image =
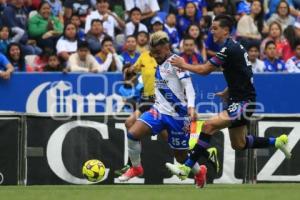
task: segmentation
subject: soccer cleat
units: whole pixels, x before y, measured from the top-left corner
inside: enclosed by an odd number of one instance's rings
[[[124,167],[118,170],[116,170],[114,171],[115,175],[120,176],[126,172],[131,166],[129,165],[125,165]]]
[[[276,148],[281,150],[285,155],[287,159],[290,159],[291,157],[291,153],[288,147],[288,136],[285,134],[282,135],[276,138],[275,142],[275,146]]]
[[[212,163],[216,171],[216,173],[219,173],[220,167],[218,158],[217,153],[217,149],[214,147],[212,147],[208,149],[207,150],[209,154],[208,161]]]
[[[166,163],[166,167],[169,169],[172,174],[176,175],[179,179],[184,180],[187,178],[191,170],[191,168],[187,166],[183,165],[168,163]]]
[[[139,177],[143,175],[144,171],[142,166],[140,165],[136,167],[130,167],[125,173],[118,177],[119,181],[123,182],[135,177]]]
[[[205,165],[201,165],[200,168],[199,173],[194,176],[195,182],[197,187],[202,188],[205,186],[206,182],[207,167]]]

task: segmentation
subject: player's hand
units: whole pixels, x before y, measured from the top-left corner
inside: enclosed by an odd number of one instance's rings
[[[176,56],[177,57],[173,57],[170,62],[173,66],[175,66],[179,68],[183,68],[183,67],[185,63],[184,59],[182,57]]]
[[[188,114],[190,118],[191,121],[196,121],[197,119],[197,114],[194,107],[189,107],[188,110]]]

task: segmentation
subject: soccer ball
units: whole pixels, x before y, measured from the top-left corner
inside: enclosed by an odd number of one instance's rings
[[[82,173],[86,179],[92,182],[97,182],[101,181],[105,174],[105,168],[104,164],[100,161],[95,159],[91,160],[89,160],[85,162],[82,168]]]

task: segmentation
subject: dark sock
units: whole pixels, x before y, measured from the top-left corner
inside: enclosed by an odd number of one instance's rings
[[[275,144],[276,138],[272,138],[258,137],[252,135],[248,135],[247,137],[246,135],[246,144],[245,149],[252,148],[250,149],[257,148],[267,148],[271,146],[275,146]]]
[[[201,132],[201,133],[198,140],[197,144],[195,146],[191,151],[188,159],[186,160],[185,165],[191,168],[193,167],[196,162],[197,162],[201,155],[207,158],[209,157],[209,153],[207,152],[207,148],[211,147],[210,146],[209,142],[210,142],[211,135],[209,135],[203,132]]]

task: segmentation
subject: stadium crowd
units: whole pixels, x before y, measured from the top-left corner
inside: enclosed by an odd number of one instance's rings
[[[224,13],[231,14],[237,23],[231,35],[247,49],[253,68],[253,72],[300,72],[300,17],[300,0],[183,0],[119,0],[112,1],[100,0],[0,0],[0,78],[9,79],[12,71],[35,72],[51,71],[99,72],[121,72],[127,66],[134,65],[138,58],[144,54],[149,54],[148,47],[148,41],[151,33],[161,30],[165,31],[170,37],[173,51],[183,57],[187,62],[192,64],[203,63],[221,49],[220,45],[214,43],[210,28],[213,18],[217,15]]]

